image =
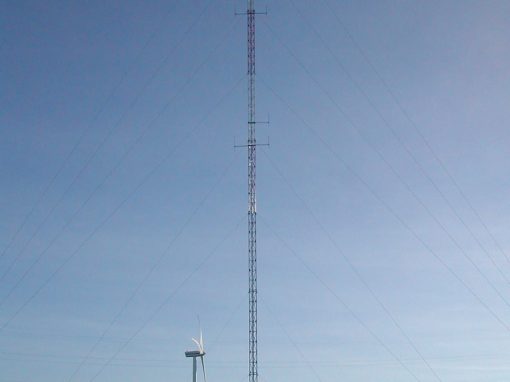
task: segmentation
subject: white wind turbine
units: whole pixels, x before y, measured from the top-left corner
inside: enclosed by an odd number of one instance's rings
[[[185,356],[189,358],[193,358],[193,382],[197,382],[197,358],[200,356],[203,373],[204,378],[204,382],[207,382],[205,369],[204,362],[204,358],[205,354],[202,330],[200,330],[200,336],[199,340],[192,338],[193,342],[197,345],[198,349],[191,351],[186,351]]]

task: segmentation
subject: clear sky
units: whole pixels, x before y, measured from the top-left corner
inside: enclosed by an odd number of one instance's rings
[[[272,145],[258,149],[259,365],[260,381],[400,381],[491,382],[510,380],[510,241],[509,237],[510,79],[510,3],[506,1],[284,1],[256,3],[258,10],[270,13],[257,19],[257,112],[259,121],[258,140]],[[245,149],[232,147],[246,140],[246,18],[233,13],[245,10],[245,1],[3,1],[0,14],[0,124],[2,135],[0,142],[0,380],[5,382],[128,381],[185,381],[191,379],[191,361],[183,356],[198,332],[197,314],[204,332],[208,381],[241,382],[247,380],[247,190]]]

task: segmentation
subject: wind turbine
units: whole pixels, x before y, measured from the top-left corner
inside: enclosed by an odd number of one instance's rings
[[[204,382],[207,382],[205,369],[204,362],[204,358],[205,354],[202,330],[200,330],[200,334],[199,341],[192,337],[192,341],[196,344],[198,348],[197,350],[187,351],[185,352],[185,356],[189,358],[193,358],[193,382],[197,382],[197,358],[200,357],[203,373],[204,378]]]

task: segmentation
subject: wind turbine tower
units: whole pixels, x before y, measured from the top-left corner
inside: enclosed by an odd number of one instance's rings
[[[205,354],[203,338],[201,330],[200,332],[200,336],[199,340],[192,338],[193,342],[197,345],[198,350],[188,351],[185,352],[185,356],[193,359],[193,382],[197,382],[197,358],[200,358],[203,372],[204,382],[207,382],[205,369],[204,362],[204,358]]]

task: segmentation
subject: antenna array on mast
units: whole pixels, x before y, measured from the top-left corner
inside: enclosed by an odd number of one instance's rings
[[[247,15],[247,42],[248,64],[248,136],[247,140],[248,160],[248,244],[249,270],[249,382],[258,382],[257,326],[257,257],[256,246],[257,242],[256,237],[256,136],[255,97],[255,17],[254,0],[248,0]]]
[[[247,147],[248,153],[248,249],[249,271],[249,382],[258,382],[258,361],[257,338],[257,249],[256,220],[256,148],[258,145],[256,139],[256,124],[257,124],[255,108],[255,20],[257,13],[254,7],[255,0],[247,0],[247,10],[245,14],[247,17],[247,40],[248,107],[248,129],[247,144],[234,147]],[[261,145],[268,146],[269,142]]]

